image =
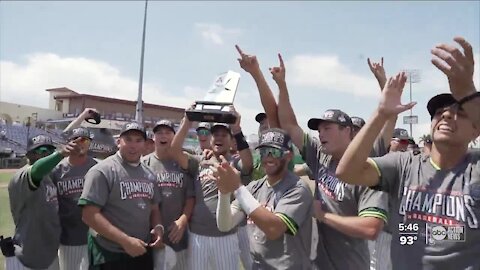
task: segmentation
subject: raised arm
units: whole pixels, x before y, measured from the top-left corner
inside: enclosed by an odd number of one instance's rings
[[[236,115],[236,122],[231,125],[231,129],[233,137],[236,142],[238,151],[242,165],[242,175],[250,175],[253,169],[253,158],[252,153],[242,131],[240,124],[241,119],[241,115],[237,112],[233,106],[231,108],[232,112]]]
[[[270,128],[275,128],[280,127],[279,120],[278,122],[277,104],[273,94],[263,74],[260,69],[258,61],[255,55],[250,55],[246,54],[242,51],[238,45],[235,45],[236,48],[239,53],[241,58],[237,59],[242,69],[243,69],[251,75],[255,82],[259,93],[261,102],[267,117]]]
[[[83,112],[68,125],[63,131],[65,133],[70,131],[78,127],[80,127],[82,122],[89,117],[93,117],[94,115],[94,113],[98,113],[98,111],[96,109],[92,108],[86,108]]]
[[[384,67],[384,60],[382,56],[380,63],[375,62],[371,63],[370,58],[367,59],[368,65],[371,71],[377,80],[380,87],[380,91],[384,91],[383,90],[387,81],[386,73]],[[396,123],[398,116],[396,115],[388,119],[381,132],[379,138],[383,139],[385,145],[389,145]]]
[[[474,67],[474,59],[472,47],[463,37],[455,37],[454,41],[458,43],[463,49],[463,54],[459,49],[454,46],[446,44],[441,44],[432,49],[432,54],[437,57],[432,59],[432,63],[446,75],[448,79],[451,93],[456,100],[461,104],[463,109],[467,114],[469,118],[477,128],[480,128],[480,96],[475,87],[473,79]]]
[[[337,177],[343,181],[351,184],[358,185],[374,186],[378,184],[379,180],[379,175],[374,165],[367,161],[369,155],[375,140],[388,119],[413,107],[416,103],[410,103],[406,105],[401,105],[401,95],[406,81],[406,77],[404,73],[399,74],[389,79],[382,93],[382,97],[378,107],[375,111],[370,119],[350,143],[340,161],[336,170]]]
[[[277,84],[279,89],[278,116],[280,123],[281,128],[287,131],[291,138],[293,142],[299,149],[303,149],[304,130],[299,126],[294,112],[289,99],[289,95],[286,83],[286,71],[282,56],[278,54],[280,65],[279,67],[275,67],[269,68],[273,78]]]
[[[175,159],[182,169],[188,169],[188,159],[189,159],[188,155],[184,152],[183,151],[183,144],[186,137],[190,128],[192,127],[192,123],[188,118],[186,115],[183,118],[179,129],[175,135],[172,141],[170,152],[173,158]]]

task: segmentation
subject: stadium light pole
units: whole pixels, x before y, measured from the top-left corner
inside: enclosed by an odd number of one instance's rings
[[[407,74],[407,81],[409,84],[409,99],[411,103],[412,101],[412,84],[417,83],[418,83],[421,81],[420,70],[416,69],[408,69],[403,71]],[[413,112],[411,107],[410,112],[410,119],[409,123],[410,131],[410,135],[413,139],[414,138],[412,128],[412,124]]]
[[[136,107],[135,122],[143,124],[143,102],[142,98],[143,86],[143,76],[144,60],[145,44],[146,28],[147,14],[148,0],[146,0],[145,3],[144,20],[143,27],[142,44],[141,51],[140,68],[139,83],[138,90],[138,94]]]

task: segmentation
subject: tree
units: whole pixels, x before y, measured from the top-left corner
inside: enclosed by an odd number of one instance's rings
[[[431,142],[432,141],[431,136],[430,134],[425,134],[420,137],[420,141],[418,142],[421,142],[425,144],[425,142],[429,142],[427,141]]]

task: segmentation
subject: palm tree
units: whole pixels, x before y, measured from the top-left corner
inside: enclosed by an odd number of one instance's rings
[[[430,141],[430,142],[432,141],[431,136],[430,134],[425,134],[420,137],[420,141],[418,142],[423,142],[425,145],[425,142]]]

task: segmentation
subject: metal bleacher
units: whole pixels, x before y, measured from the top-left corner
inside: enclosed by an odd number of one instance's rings
[[[10,125],[0,124],[0,130],[3,134],[2,138],[0,138],[0,148],[9,148],[13,150],[17,156],[23,156],[26,152],[27,136],[35,136],[41,134],[45,135],[50,136],[55,143],[62,143],[63,139],[61,135],[61,131],[53,130],[45,130],[34,127],[30,127],[17,125]]]

